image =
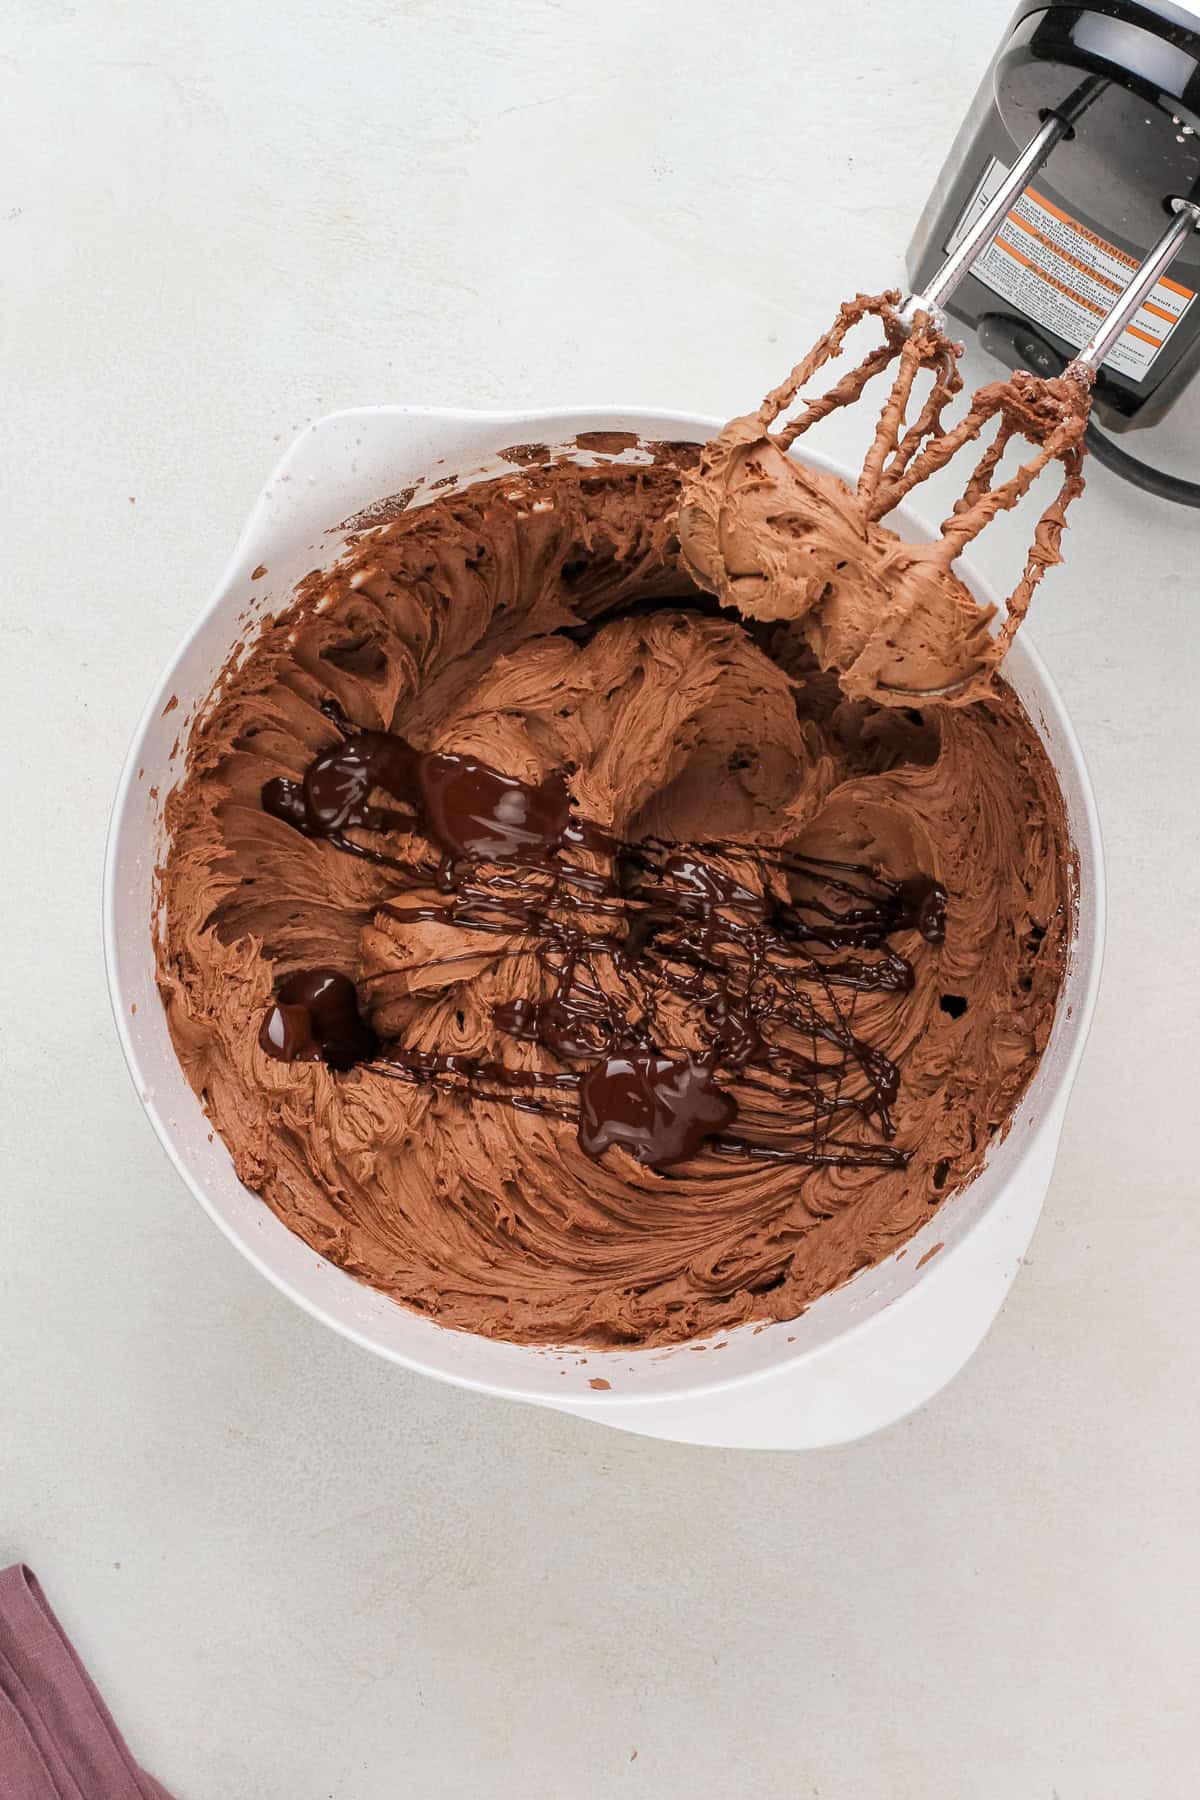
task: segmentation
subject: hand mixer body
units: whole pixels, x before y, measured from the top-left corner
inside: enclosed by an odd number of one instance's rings
[[[1065,363],[1081,345],[1161,232],[1170,198],[1200,197],[1200,14],[1180,5],[1103,0],[1081,7],[1053,3],[1020,5],[972,103],[909,246],[908,267],[913,289],[922,290],[1049,115],[1069,114],[1071,123],[1015,202],[994,243],[978,255],[945,309],[978,331],[986,345],[1011,363],[1038,367],[1029,350],[1041,341]],[[1152,424],[1166,412],[1200,366],[1200,233],[1107,357],[1093,389],[1096,411],[1113,430]]]

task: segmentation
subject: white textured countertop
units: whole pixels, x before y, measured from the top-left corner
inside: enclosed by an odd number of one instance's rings
[[[924,1412],[857,1448],[779,1457],[689,1450],[450,1390],[368,1359],[270,1290],[206,1221],[167,1165],[126,1079],[107,1010],[97,922],[105,820],[123,750],[155,674],[205,597],[263,477],[298,426],[332,408],[383,400],[484,406],[621,399],[727,415],[758,399],[852,290],[898,280],[904,243],[1008,11],[1000,0],[941,8],[932,57],[907,5],[687,0],[276,0],[72,5],[10,0],[0,53],[5,572],[0,1007],[0,1558],[34,1564],[142,1760],[185,1800],[606,1800],[625,1793],[653,1800],[1191,1800],[1197,1763],[1200,1236],[1197,1138],[1199,522],[1095,470],[1029,628],[1060,684],[1094,773],[1109,853],[1111,918],[1105,988],[1042,1224],[1003,1317],[964,1374]],[[1144,452],[1200,478],[1200,396]],[[1016,543],[999,530],[977,560],[1003,579]]]

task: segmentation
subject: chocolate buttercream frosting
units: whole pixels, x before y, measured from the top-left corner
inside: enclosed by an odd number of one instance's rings
[[[896,706],[931,699],[945,705],[968,705],[985,696],[1047,568],[1058,562],[1067,507],[1083,490],[1084,437],[1091,401],[1090,379],[1077,372],[1046,380],[1022,371],[978,389],[957,421],[944,416],[963,386],[957,365],[961,351],[922,313],[909,330],[900,320],[897,292],[846,301],[833,325],[755,412],[730,420],[685,477],[679,527],[683,564],[697,582],[748,618],[804,620],[806,637],[822,667],[836,671],[843,693]],[[979,604],[954,568],[955,559],[998,513],[1019,505],[1045,469],[1061,464],[1061,484],[1036,522],[1025,568],[1007,601],[1004,620],[993,633],[994,608]],[[841,407],[861,402],[866,386],[894,362],[896,366],[854,486],[788,455],[802,434]],[[959,458],[967,462],[984,442],[963,481],[963,493],[934,539],[909,543],[881,522],[915,487]],[[847,334],[866,319],[877,322],[882,339],[822,395],[803,397],[815,374],[842,355]],[[921,406],[914,407],[914,386],[924,373],[931,378]],[[1024,443],[1029,454],[1010,469],[1004,458]]]
[[[166,802],[170,845],[160,872],[159,981],[176,1050],[243,1180],[315,1249],[381,1291],[445,1324],[523,1342],[608,1346],[673,1343],[753,1320],[782,1319],[902,1244],[978,1167],[1032,1075],[1051,1028],[1071,921],[1070,860],[1062,801],[1038,736],[1003,681],[966,708],[902,707],[840,690],[800,603],[763,606],[703,593],[679,547],[680,500],[703,470],[696,447],[655,445],[652,462],[549,460],[435,499],[365,532],[329,575],[314,576],[227,671],[189,739],[185,777]],[[593,458],[628,447],[589,444]]]

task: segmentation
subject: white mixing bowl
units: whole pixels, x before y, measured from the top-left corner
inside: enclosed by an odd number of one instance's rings
[[[947,1200],[906,1247],[817,1302],[796,1322],[741,1328],[700,1344],[648,1351],[557,1351],[496,1342],[444,1328],[365,1287],[314,1252],[241,1184],[178,1066],[157,994],[151,934],[152,876],[163,847],[162,804],[181,771],[186,732],[234,644],[267,612],[281,607],[302,575],[334,561],[346,540],[326,527],[383,497],[454,474],[495,474],[498,450],[515,443],[569,444],[582,431],[628,431],[645,440],[706,440],[720,423],[704,417],[620,407],[501,414],[382,406],[338,413],[316,423],[295,441],[262,493],[215,593],[167,667],[136,732],[120,781],[107,849],[104,910],[109,988],[125,1056],[148,1115],[180,1174],[215,1222],[261,1272],[308,1311],[369,1350],[450,1382],[571,1412],[643,1434],[713,1445],[786,1448],[826,1445],[864,1436],[927,1400],[957,1372],[988,1330],[1016,1273],[1046,1195],[1070,1091],[1091,1019],[1100,973],[1104,912],[1102,856],[1094,799],[1076,739],[1047,671],[1022,638],[1009,655],[1005,671],[1039,730],[1061,783],[1079,867],[1079,917],[1050,1044],[1007,1132],[969,1188]],[[919,533],[919,522],[902,508],[893,521],[905,536]],[[995,598],[967,568],[964,577],[981,601]]]

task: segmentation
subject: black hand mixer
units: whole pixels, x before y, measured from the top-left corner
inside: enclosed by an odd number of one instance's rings
[[[1047,568],[1060,561],[1066,509],[1082,490],[1084,445],[1119,474],[1169,499],[1200,505],[1200,487],[1128,456],[1094,421],[1125,431],[1160,418],[1200,364],[1200,17],[1173,4],[1094,0],[1089,6],[1022,4],[975,100],[922,219],[909,258],[912,294],[858,295],[757,411],[729,422],[685,481],[680,512],[680,543],[692,578],[753,618],[802,618],[821,666],[836,668],[846,693],[890,705],[925,699],[966,705],[985,694]],[[1055,465],[1061,480],[1035,523],[1025,566],[996,631],[955,570],[956,561],[992,518],[1019,505],[1043,472]],[[788,454],[801,436],[838,409],[858,405],[866,387],[889,370],[892,378],[854,485],[830,482]],[[878,528],[908,494],[954,462],[962,489],[936,535],[915,545]],[[951,417],[963,383],[946,313],[966,322],[1014,373],[977,389],[960,417]],[[841,357],[848,332],[873,319],[882,338],[817,398],[806,393],[815,375]]]
[[[1200,484],[1155,469],[1118,446],[1096,420],[1118,434],[1153,424],[1166,413],[1200,366],[1200,82],[1200,14],[1168,0],[1094,0],[1085,6],[1034,2],[1020,5],[977,93],[909,246],[908,269],[915,292],[905,311],[947,312],[974,328],[982,346],[1009,366],[1049,376],[1080,360],[1095,372],[1087,446],[1114,472],[1168,499],[1200,505]]]

